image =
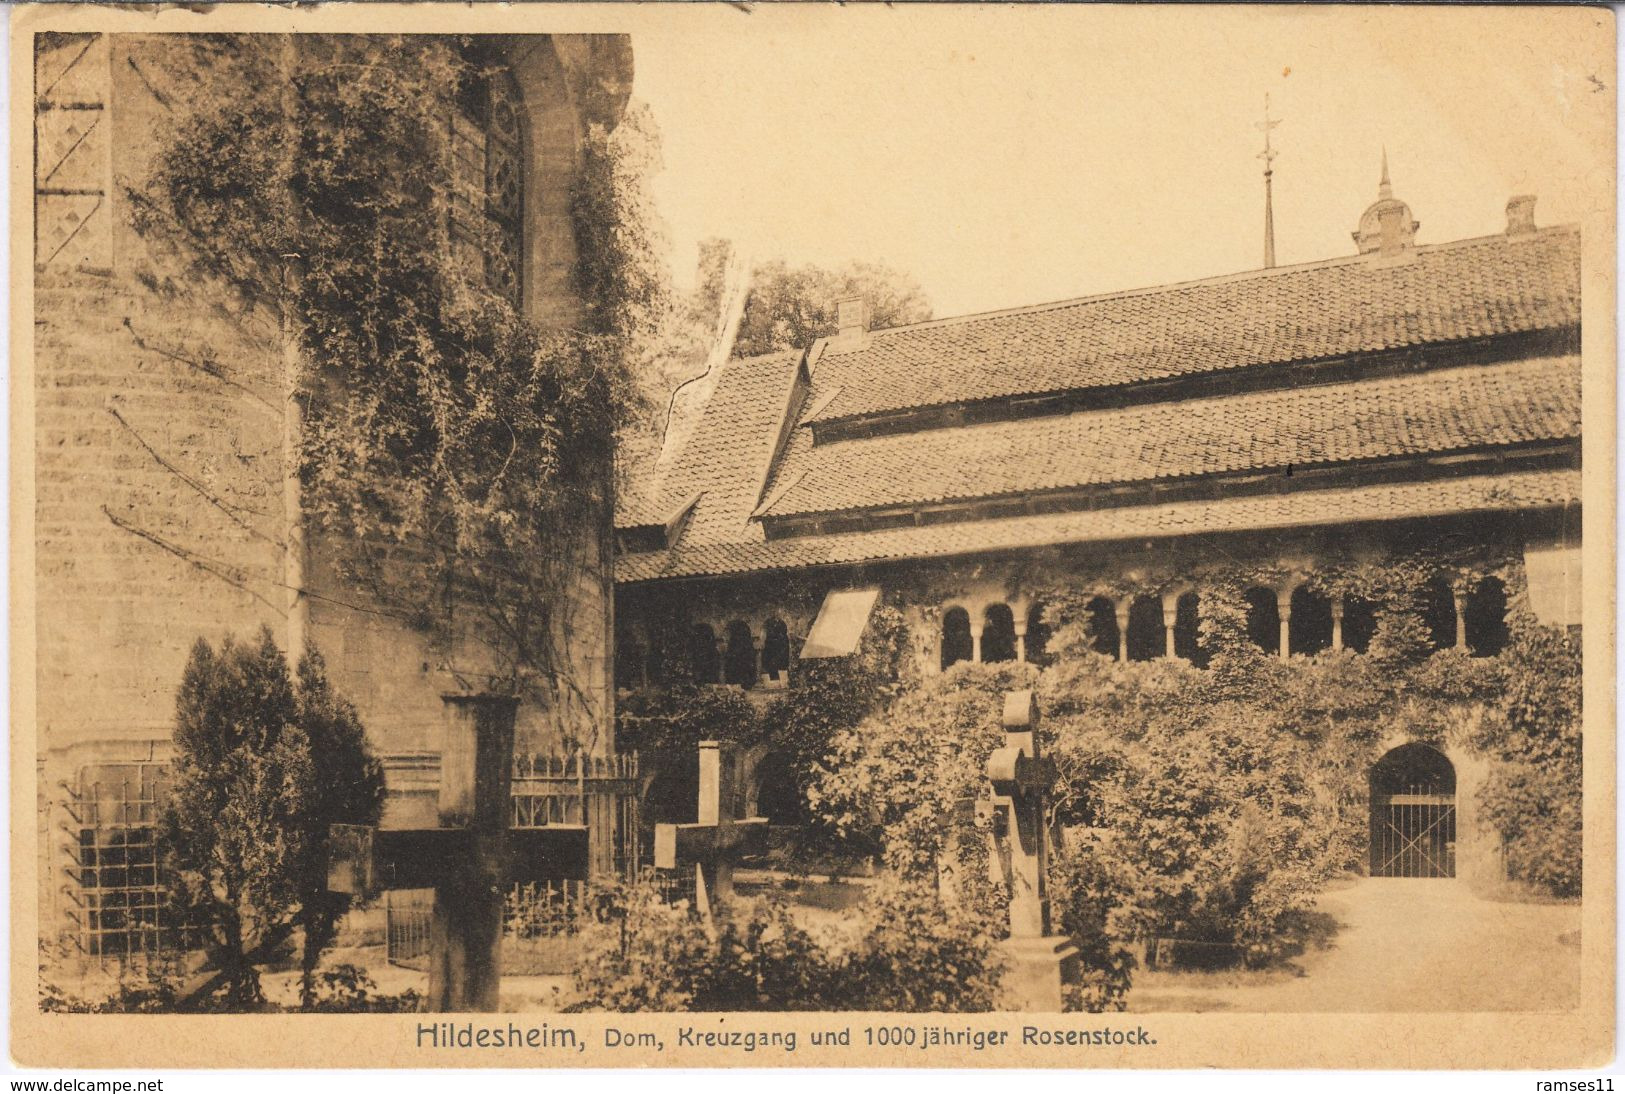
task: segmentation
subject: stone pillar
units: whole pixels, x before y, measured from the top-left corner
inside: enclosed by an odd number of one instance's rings
[[[754,674],[752,687],[759,684],[764,674],[763,657],[765,646],[766,633],[764,628],[760,633],[753,630],[751,634],[754,654]]]
[[[1466,596],[1458,589],[1452,589],[1452,595],[1455,613],[1455,649],[1466,651],[1467,645],[1465,611],[1466,607]]]
[[[1178,596],[1164,596],[1162,600],[1162,613],[1165,636],[1165,657],[1171,661],[1177,657],[1176,649],[1175,632],[1177,621],[1177,610]]]
[[[1345,602],[1343,597],[1333,598],[1331,605],[1332,619],[1332,650],[1337,651],[1343,650],[1343,622],[1345,610]]]
[[[1026,645],[1027,623],[1024,616],[1015,620],[1014,624],[1016,659],[1019,663],[1027,661]]]
[[[1118,654],[1120,662],[1128,662],[1128,630],[1131,599],[1126,597],[1114,605],[1114,611],[1119,631],[1119,649]]]
[[[698,824],[714,829],[720,826],[724,796],[731,789],[724,784],[720,742],[711,740],[699,742],[699,781]],[[695,865],[696,889],[696,908],[700,915],[709,920],[716,906],[730,901],[733,891],[731,862],[719,857],[708,869],[705,865]]]
[[[445,725],[439,792],[439,826],[472,831],[472,854],[436,887],[431,925],[432,955],[429,973],[429,1010],[439,1012],[498,1011],[504,898],[505,846],[510,819],[516,697],[493,695],[447,695],[443,696]]]
[[[973,644],[971,661],[980,663],[982,659],[982,640],[984,629],[984,622],[973,619],[970,626],[970,632]]]
[[[1006,732],[1005,747],[995,751],[987,765],[995,814],[994,859],[1002,866],[1009,888],[1010,938],[1003,944],[1009,960],[1002,984],[1021,1010],[1029,1012],[1060,1012],[1064,1006],[1066,986],[1077,983],[1081,970],[1078,949],[1069,938],[1052,934],[1047,877],[1049,854],[1045,794],[1054,781],[1054,765],[1042,762],[1038,733],[1038,710],[1031,691],[1008,693],[1002,719]]]
[[[1279,624],[1279,658],[1284,661],[1290,658],[1291,589],[1277,591],[1277,597]]]

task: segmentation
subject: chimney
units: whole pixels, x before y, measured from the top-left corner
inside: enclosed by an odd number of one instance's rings
[[[1535,195],[1516,195],[1509,199],[1506,208],[1507,221],[1505,233],[1509,236],[1518,236],[1531,234],[1536,230],[1534,218],[1534,208],[1537,200]]]
[[[837,334],[831,343],[830,348],[838,351],[859,348],[867,341],[869,326],[869,311],[867,302],[862,296],[852,296],[836,300],[837,324]]]

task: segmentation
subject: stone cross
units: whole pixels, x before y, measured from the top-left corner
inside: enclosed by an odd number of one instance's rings
[[[1069,938],[1052,934],[1047,879],[1049,849],[1045,797],[1057,778],[1053,761],[1041,755],[1037,726],[1039,713],[1031,690],[1008,693],[1002,718],[1007,742],[990,756],[986,766],[992,792],[992,825],[995,862],[1001,867],[1010,892],[1010,939],[1007,945],[1012,965],[1005,984],[1025,1010],[1062,1011],[1064,982],[1076,980],[1078,953]]]
[[[553,825],[542,828],[510,828],[515,698],[489,695],[446,695],[439,798],[439,827],[426,829],[387,829],[337,824],[330,829],[329,890],[369,898],[386,889],[434,888],[428,1006],[431,1011],[497,1011],[499,1004],[501,942],[505,891],[512,884],[588,877],[587,829],[582,825]]]
[[[757,854],[766,850],[768,822],[763,816],[738,819],[723,816],[721,747],[718,741],[702,741],[699,746],[698,822],[686,824],[659,823],[655,828],[654,865],[662,870],[690,866],[695,868],[697,911],[708,924],[713,921],[715,907],[726,903],[732,896],[732,869],[735,861],[749,854]]]

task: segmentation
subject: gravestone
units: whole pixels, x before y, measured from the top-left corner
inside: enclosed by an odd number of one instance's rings
[[[722,759],[720,742],[706,740],[699,745],[698,819],[696,823],[655,825],[655,867],[668,870],[691,866],[695,869],[696,909],[709,926],[714,922],[714,910],[732,897],[732,872],[734,863],[747,855],[763,853],[767,845],[768,819],[760,817],[737,819],[724,816]]]
[[[439,828],[385,829],[337,824],[332,829],[328,889],[368,899],[390,889],[432,888],[435,894],[432,917],[428,1007],[432,1011],[496,1011],[499,1005],[501,940],[505,891],[510,884],[585,879],[588,873],[587,829],[580,824],[517,829],[511,826],[515,697],[488,695],[446,695],[439,796]]]
[[[1037,730],[1038,710],[1032,691],[1007,693],[1003,715],[1006,744],[992,753],[986,768],[992,791],[991,811],[994,861],[1009,889],[1010,938],[1005,945],[1010,965],[1005,981],[1007,991],[1022,1011],[1058,1012],[1063,1009],[1065,984],[1079,981],[1078,950],[1067,936],[1053,934],[1047,882],[1048,856],[1047,794],[1057,778],[1053,761],[1041,755]]]

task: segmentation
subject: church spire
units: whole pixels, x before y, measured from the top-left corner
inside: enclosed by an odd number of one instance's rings
[[[1264,219],[1264,268],[1272,268],[1276,265],[1273,220],[1272,184],[1273,160],[1277,154],[1271,146],[1270,131],[1281,123],[1277,119],[1271,119],[1268,92],[1265,96],[1265,109],[1263,121],[1254,125],[1264,134],[1264,150],[1256,157],[1264,161],[1265,206]]]

